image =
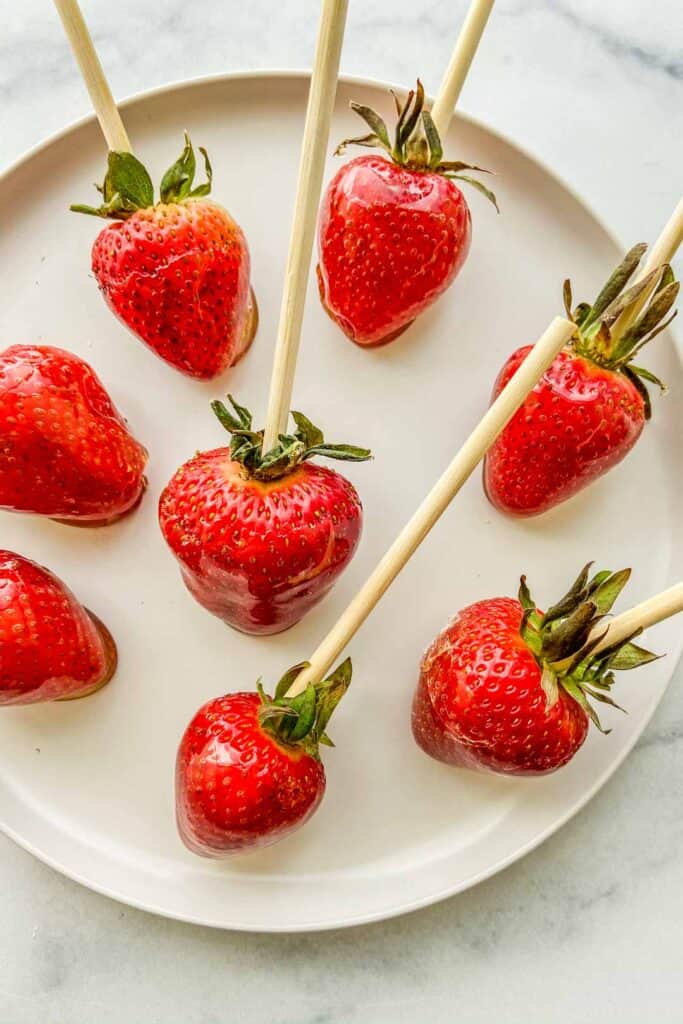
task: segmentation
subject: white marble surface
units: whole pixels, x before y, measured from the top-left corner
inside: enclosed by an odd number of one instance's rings
[[[0,837],[0,889],[3,893],[0,939],[0,1019],[2,1023],[107,1024],[217,1024],[228,1019],[239,1024],[410,1024],[421,1020],[545,1024],[552,1022],[680,1022],[683,981],[680,964],[683,911],[683,705],[681,668],[644,738],[620,772],[579,817],[527,859],[467,894],[403,919],[345,932],[296,938],[224,934],[175,924],[120,907],[65,880]],[[463,97],[463,108],[525,144],[573,184],[626,242],[652,237],[680,192],[683,16],[678,0],[662,0],[656,5],[623,0],[500,0]],[[175,79],[242,67],[304,66],[310,63],[317,5],[313,0],[252,0],[244,4],[86,0],[83,5],[117,96]],[[31,146],[88,110],[89,106],[48,0],[4,4],[0,42],[0,168]],[[344,71],[407,82],[419,71],[434,90],[465,0],[375,0],[371,5],[352,0],[343,65]]]

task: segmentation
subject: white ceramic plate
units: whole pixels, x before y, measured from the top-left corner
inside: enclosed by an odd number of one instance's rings
[[[230,75],[163,89],[125,104],[125,123],[156,182],[180,149],[183,128],[209,150],[215,170],[215,197],[229,207],[247,232],[262,319],[255,346],[241,365],[218,384],[195,384],[167,368],[127,334],[106,309],[89,274],[89,247],[101,223],[68,213],[70,201],[92,202],[106,155],[95,123],[83,122],[42,146],[4,176],[0,198],[3,321],[0,345],[37,341],[67,347],[91,362],[151,454],[148,494],[138,512],[115,527],[86,532],[33,518],[2,514],[0,543],[50,566],[108,623],[120,646],[120,669],[114,682],[96,697],[74,704],[3,710],[0,716],[0,825],[9,836],[57,869],[104,894],[151,911],[212,926],[264,931],[334,928],[394,915],[458,892],[501,869],[550,835],[593,795],[634,745],[672,675],[681,643],[679,623],[661,624],[648,638],[668,658],[621,679],[619,696],[631,714],[610,716],[611,736],[592,735],[572,765],[543,781],[488,779],[435,764],[417,750],[409,732],[409,710],[420,654],[457,608],[486,595],[514,594],[519,573],[526,570],[541,604],[552,599],[589,557],[612,569],[632,564],[636,573],[623,607],[661,589],[680,576],[681,481],[675,444],[683,375],[670,339],[659,338],[646,360],[671,386],[667,399],[654,396],[655,418],[628,462],[581,496],[536,522],[509,522],[488,507],[478,476],[469,483],[353,643],[354,683],[333,724],[336,749],[325,753],[329,789],[322,808],[305,829],[279,847],[226,864],[207,862],[187,853],[176,836],[173,812],[173,764],[179,735],[200,703],[231,688],[251,688],[259,674],[269,683],[310,653],[483,412],[495,373],[513,347],[534,340],[561,306],[561,280],[570,272],[579,298],[592,298],[621,252],[602,225],[562,183],[521,150],[483,126],[457,118],[446,151],[496,170],[501,217],[477,194],[471,196],[475,240],[466,266],[447,296],[408,333],[387,348],[365,352],[348,343],[325,316],[311,285],[294,403],[325,427],[330,440],[368,443],[376,462],[346,469],[363,497],[367,525],[357,558],[326,602],[293,630],[276,638],[254,639],[234,633],[199,608],[187,594],[157,528],[156,497],[174,469],[196,450],[224,440],[208,401],[229,389],[257,411],[264,411],[307,91],[305,74]],[[351,97],[391,112],[384,85],[344,80],[339,89],[331,139],[338,140],[359,129],[347,106]]]

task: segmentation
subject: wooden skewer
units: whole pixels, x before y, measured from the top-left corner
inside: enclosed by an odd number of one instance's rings
[[[488,449],[572,335],[575,328],[570,321],[557,317],[552,322],[464,444],[454,459],[383,557],[366,582],[311,657],[309,665],[297,677],[287,693],[290,697],[302,692],[309,683],[322,679],[432,528],[481,460]]]
[[[624,641],[640,629],[645,629],[683,611],[683,581],[676,584],[659,594],[652,597],[631,609],[615,617],[608,625],[606,635],[594,650],[595,654],[615,644]],[[595,627],[594,634],[599,635],[606,626],[602,622]]]
[[[302,326],[305,299],[327,148],[348,5],[348,0],[323,0],[303,138],[296,201],[287,262],[262,451],[267,452],[277,444],[279,434],[285,431],[289,413]]]
[[[102,68],[77,0],[54,0],[57,9],[92,102],[97,117],[109,150],[120,152],[132,152],[130,142]]]
[[[637,283],[653,271],[670,262],[683,242],[683,198],[681,198],[659,237],[650,250],[643,266],[637,273],[633,283]],[[659,281],[659,275],[631,307],[625,310],[615,322],[611,330],[612,336],[616,338],[621,337],[635,321],[651,296]]]
[[[442,139],[444,138],[453,116],[465,80],[485,28],[495,0],[472,0],[448,67],[443,79],[435,102],[431,110],[432,118]]]
[[[668,263],[672,260],[683,240],[683,196],[677,205],[655,244],[651,248],[642,271],[639,275],[641,279],[660,265]]]

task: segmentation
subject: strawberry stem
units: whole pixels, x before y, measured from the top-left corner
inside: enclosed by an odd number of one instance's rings
[[[490,173],[487,169],[460,161],[444,161],[442,143],[436,126],[429,112],[424,109],[425,95],[422,83],[418,78],[415,90],[410,90],[404,104],[393,94],[398,116],[392,145],[386,123],[382,117],[370,107],[351,102],[351,109],[361,117],[371,130],[369,134],[343,141],[334,152],[340,156],[349,145],[382,149],[394,163],[413,171],[438,173],[452,180],[464,181],[478,190],[499,210],[496,197],[481,181],[460,172],[471,170],[482,173]]]
[[[298,429],[293,433],[280,435],[276,446],[264,453],[263,448],[264,431],[253,431],[252,426],[253,418],[250,411],[236,402],[232,395],[227,395],[232,411],[221,401],[216,400],[211,403],[211,408],[223,426],[232,436],[230,447],[231,458],[244,466],[250,476],[262,480],[272,480],[285,476],[303,462],[317,456],[339,460],[359,462],[373,458],[369,449],[348,445],[329,444],[325,442],[323,432],[302,413],[294,410],[290,413]]]
[[[566,280],[562,289],[566,313],[578,328],[571,345],[578,354],[609,370],[622,373],[630,379],[644,399],[646,418],[650,416],[651,404],[645,382],[653,383],[665,390],[663,383],[651,372],[633,364],[632,360],[644,346],[650,342],[670,324],[677,314],[673,307],[678,297],[680,287],[669,264],[659,267],[631,286],[627,287],[648,247],[640,242],[630,250],[605,284],[593,304],[581,302],[572,310],[572,292],[570,280]],[[651,289],[643,309],[628,329],[620,336],[618,325],[627,311],[640,305]]]
[[[71,211],[109,219],[125,220],[138,210],[150,208],[155,204],[153,183],[146,168],[132,153],[111,151],[108,154],[107,170],[103,184],[96,186],[104,201],[99,207],[77,204],[70,205]],[[193,188],[196,166],[196,161],[189,135],[185,133],[185,143],[181,155],[164,174],[160,187],[160,203],[180,203],[193,198],[198,198],[209,194],[212,180],[212,169],[206,150],[200,146],[199,150],[203,157],[207,181]]]
[[[595,635],[595,629],[611,609],[630,577],[631,569],[612,572],[606,569],[590,577],[590,563],[583,568],[567,593],[544,613],[539,612],[528,588],[525,576],[521,577],[518,598],[523,609],[520,632],[542,670],[541,685],[546,695],[546,705],[549,710],[557,700],[560,686],[581,706],[600,731],[604,731],[591,700],[618,707],[608,694],[615,680],[614,671],[634,668],[655,660],[657,656],[633,643],[640,630],[611,647],[594,654],[606,633]]]
[[[277,685],[274,697],[269,697],[264,691],[260,680],[256,683],[261,700],[259,719],[261,726],[283,744],[301,746],[314,757],[319,758],[319,744],[334,746],[326,732],[331,716],[350,685],[352,676],[352,661],[348,657],[325,679],[308,685],[303,692],[293,697],[286,696],[290,686],[303,669],[308,666],[307,662],[296,665],[286,672]]]

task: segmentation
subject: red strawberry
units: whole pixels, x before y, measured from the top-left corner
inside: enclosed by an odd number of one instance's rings
[[[339,473],[307,462],[316,455],[358,461],[371,457],[367,449],[325,444],[322,433],[302,414],[293,412],[297,433],[281,436],[278,446],[264,455],[262,451],[263,433],[251,431],[252,415],[230,397],[236,416],[217,401],[211,406],[233,438],[231,446],[197,454],[179,469],[160,497],[159,522],[166,541],[179,562],[185,584],[200,604],[235,628],[253,634],[271,634],[287,629],[323,598],[353,556],[361,533],[362,507],[354,486]]]
[[[541,775],[557,770],[574,756],[586,738],[590,719],[601,728],[591,700],[616,706],[609,696],[615,670],[630,669],[653,660],[656,656],[627,641],[593,656],[597,641],[587,639],[601,617],[608,612],[631,574],[629,570],[599,573],[589,580],[588,565],[565,597],[544,614],[536,609],[522,576],[519,599],[501,598],[479,601],[460,612],[425,653],[413,705],[412,726],[415,739],[427,754],[445,763],[487,772],[516,775]]]
[[[208,702],[196,714],[183,735],[178,753],[176,773],[176,805],[178,828],[184,844],[195,853],[218,858],[272,844],[286,837],[306,822],[316,810],[325,792],[325,772],[319,754],[319,743],[331,743],[324,733],[331,714],[351,682],[351,665],[348,659],[326,681],[310,687],[296,699],[283,696],[302,666],[297,666],[285,675],[278,686],[274,700],[266,696],[259,685],[259,692],[235,692]]]
[[[16,705],[84,697],[104,686],[113,677],[117,662],[116,646],[108,630],[96,617],[81,606],[67,587],[48,570],[19,555],[3,550],[0,554],[0,705]]]
[[[571,287],[565,281],[565,302],[568,314],[576,323],[577,331],[569,346],[558,356],[488,452],[484,468],[484,486],[489,499],[500,510],[520,517],[543,513],[578,492],[620,462],[635,445],[651,412],[645,380],[662,385],[653,374],[631,362],[638,351],[671,321],[662,322],[676,300],[679,287],[668,266],[653,273],[661,276],[656,292],[634,325],[620,336],[614,326],[620,314],[632,304],[653,281],[654,274],[626,291],[621,291],[639,263],[646,246],[635,246],[608,282],[593,306],[582,303],[571,313]],[[515,351],[501,371],[494,386],[494,400],[528,354],[529,346]]]
[[[0,353],[0,508],[52,517],[79,525],[104,525],[121,517],[138,505],[146,485],[144,474],[148,453],[132,436],[91,366],[73,354],[54,347],[17,345]]]
[[[245,235],[223,207],[202,198],[210,192],[212,171],[203,148],[208,183],[193,188],[195,157],[188,136],[180,159],[166,172],[160,186],[160,202],[155,204],[152,182],[144,166],[130,153],[109,152],[108,172],[101,190],[105,201],[99,209],[75,204],[71,210],[114,218],[116,222],[103,229],[94,242],[91,267],[108,305],[127,327],[164,360],[190,376],[210,380],[237,362],[252,342],[257,324],[256,304],[249,285],[250,261]]]
[[[461,162],[443,161],[441,144],[430,114],[423,109],[424,93],[419,80],[415,94],[412,90],[403,109],[397,103],[398,115],[395,143],[392,147],[385,122],[371,108],[350,104],[371,128],[373,134],[343,143],[336,152],[340,154],[348,143],[383,147],[390,159],[376,156],[359,157],[342,168],[330,184],[323,199],[319,225],[319,287],[322,305],[350,339],[362,346],[378,346],[393,340],[450,286],[464,262],[470,247],[471,221],[468,205],[453,180],[465,180],[481,190],[495,203],[493,195],[479,183],[461,173],[468,169],[482,170]]]

